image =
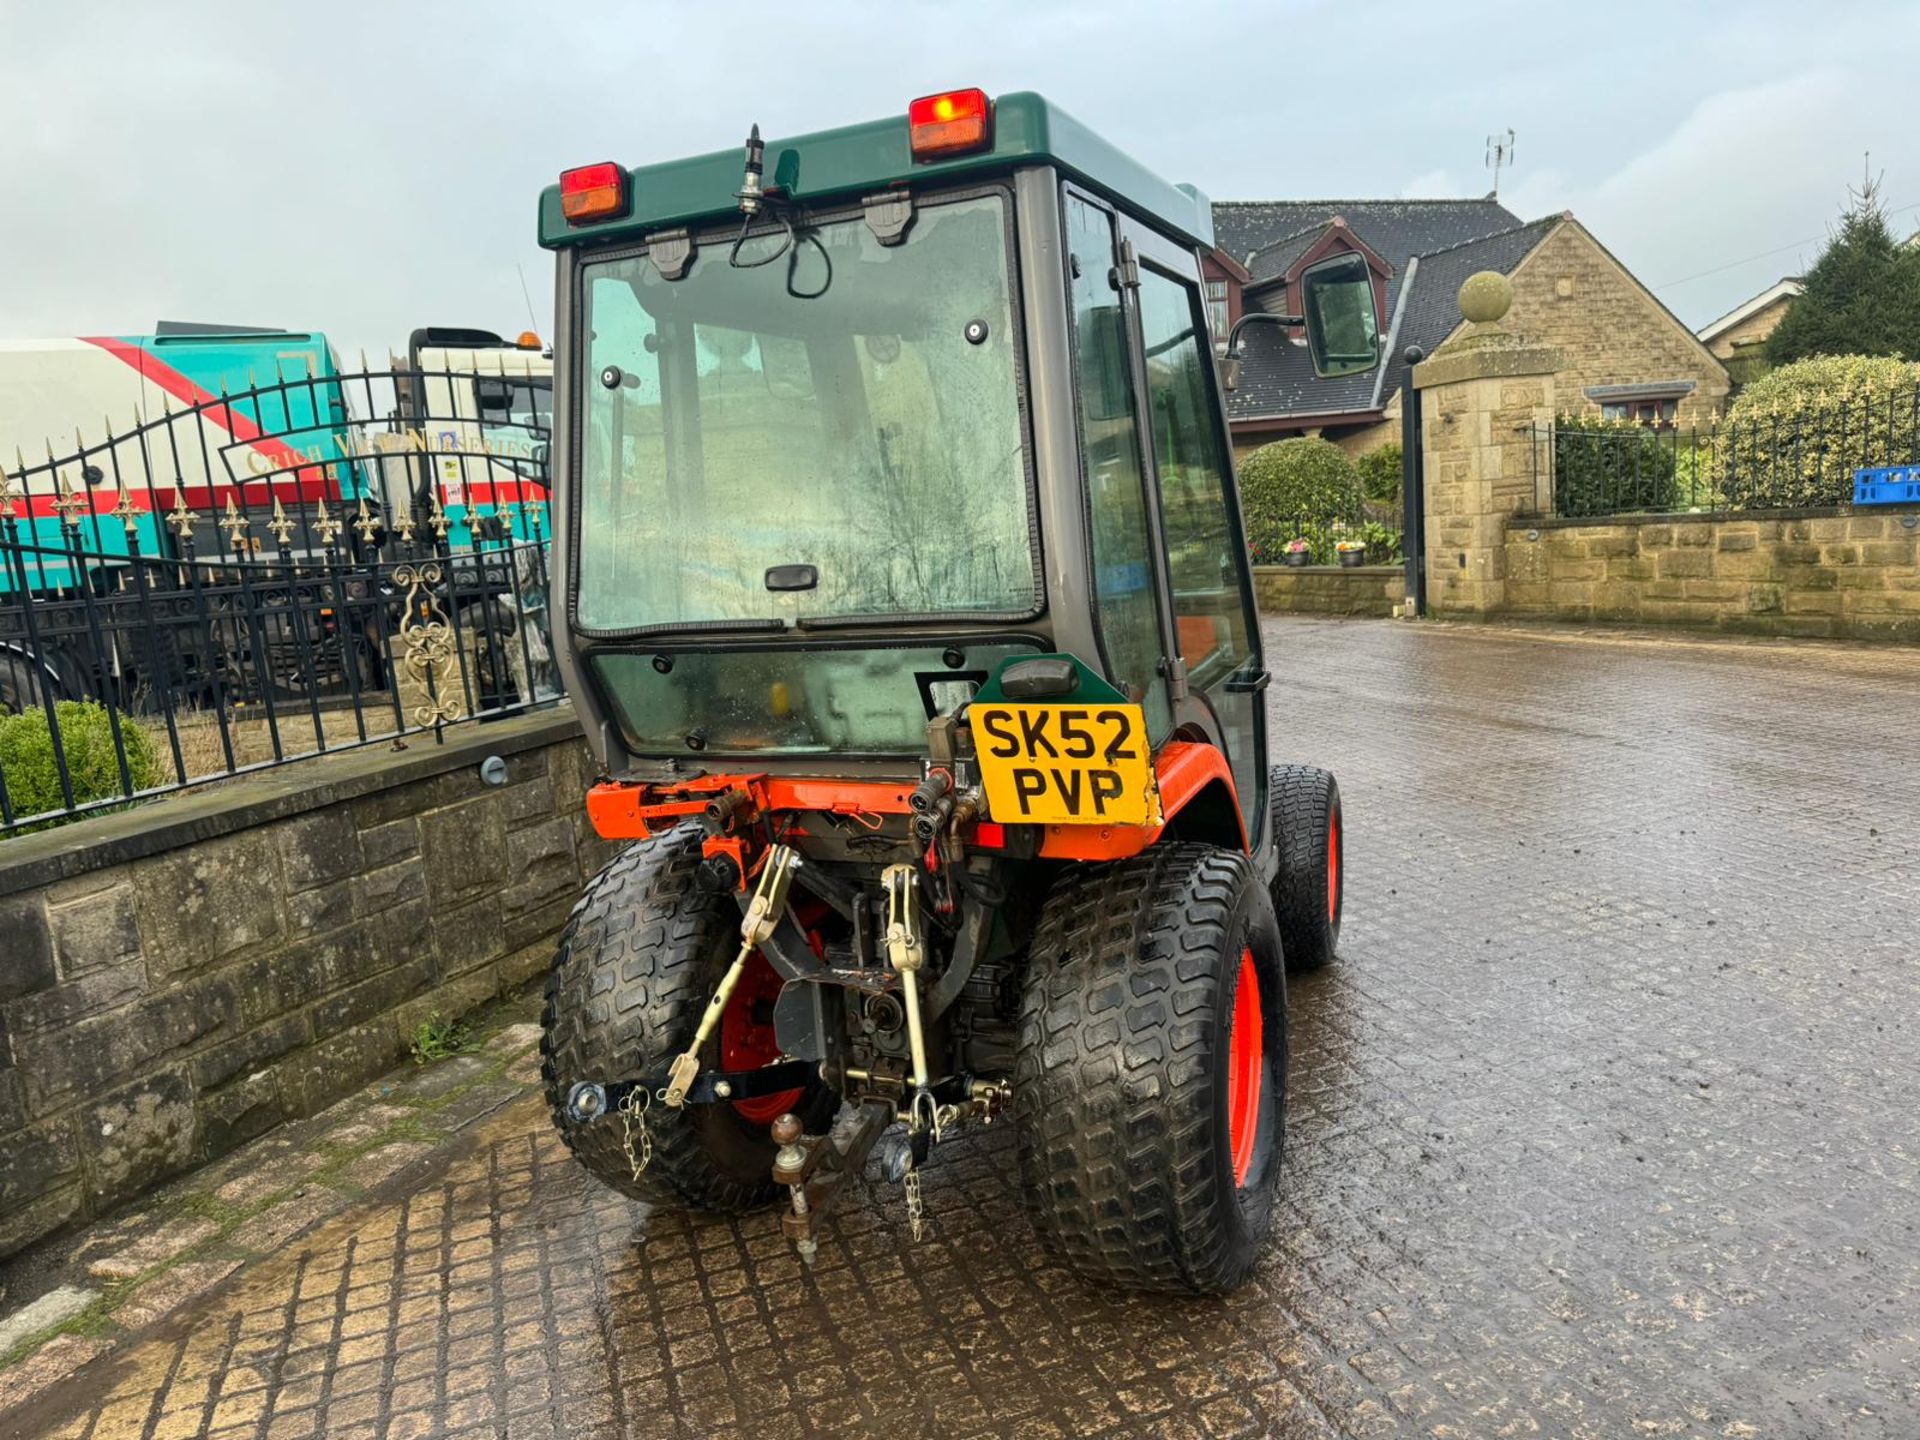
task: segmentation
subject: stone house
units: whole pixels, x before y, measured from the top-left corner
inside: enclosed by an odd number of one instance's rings
[[[1296,314],[1300,276],[1310,264],[1343,252],[1364,258],[1374,281],[1376,317],[1386,361],[1373,373],[1323,379],[1314,375],[1302,333],[1266,325],[1244,331],[1241,386],[1227,398],[1236,454],[1290,435],[1319,434],[1357,455],[1399,436],[1400,395],[1408,377],[1407,349],[1415,345],[1429,355],[1462,327],[1456,296],[1461,282],[1476,271],[1493,270],[1509,278],[1515,300],[1506,327],[1526,344],[1550,347],[1566,357],[1556,388],[1563,408],[1661,426],[1702,424],[1722,410],[1731,384],[1725,364],[1568,212],[1525,223],[1491,196],[1482,199],[1222,202],[1213,205],[1217,248],[1206,264],[1210,315],[1219,344],[1232,321],[1249,309]]]
[[[1765,372],[1764,344],[1804,288],[1802,277],[1784,277],[1769,288],[1743,302],[1696,332],[1698,337],[1728,368],[1736,383],[1745,383]]]

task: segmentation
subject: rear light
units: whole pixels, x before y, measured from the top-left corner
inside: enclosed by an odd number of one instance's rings
[[[562,173],[560,182],[562,213],[570,225],[621,216],[628,211],[627,174],[613,161],[568,170]]]
[[[986,849],[1004,849],[1006,845],[1006,831],[1003,823],[983,821],[977,824],[971,842],[975,848]]]
[[[911,101],[908,114],[911,152],[914,160],[928,160],[988,147],[991,143],[992,107],[984,91],[976,88],[941,93]]]

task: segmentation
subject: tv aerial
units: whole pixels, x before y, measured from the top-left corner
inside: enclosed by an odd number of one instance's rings
[[[1493,172],[1492,194],[1497,198],[1501,171],[1514,163],[1515,141],[1516,137],[1513,128],[1507,128],[1503,134],[1497,132],[1487,137],[1485,165]]]

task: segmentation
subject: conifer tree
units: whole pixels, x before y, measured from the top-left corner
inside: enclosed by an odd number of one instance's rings
[[[1920,359],[1920,248],[1898,242],[1893,235],[1877,184],[1869,179],[1860,191],[1852,191],[1838,229],[1804,280],[1804,287],[1767,341],[1767,359],[1775,366],[1818,355],[1893,355]]]

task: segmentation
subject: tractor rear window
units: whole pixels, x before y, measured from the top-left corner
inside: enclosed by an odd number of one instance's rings
[[[802,648],[595,655],[591,663],[632,751],[643,755],[736,754],[745,752],[889,754],[925,752],[927,719],[962,705],[1003,661],[1032,651],[1025,645],[974,643],[956,655],[954,647]]]
[[[826,621],[855,616],[1024,617],[1040,609],[1004,199],[996,193],[919,205],[902,243],[883,247],[858,212],[787,234],[777,227],[735,245],[732,231],[702,235],[685,275],[668,281],[645,253],[585,265],[576,602],[578,624],[601,633],[680,625]]]

